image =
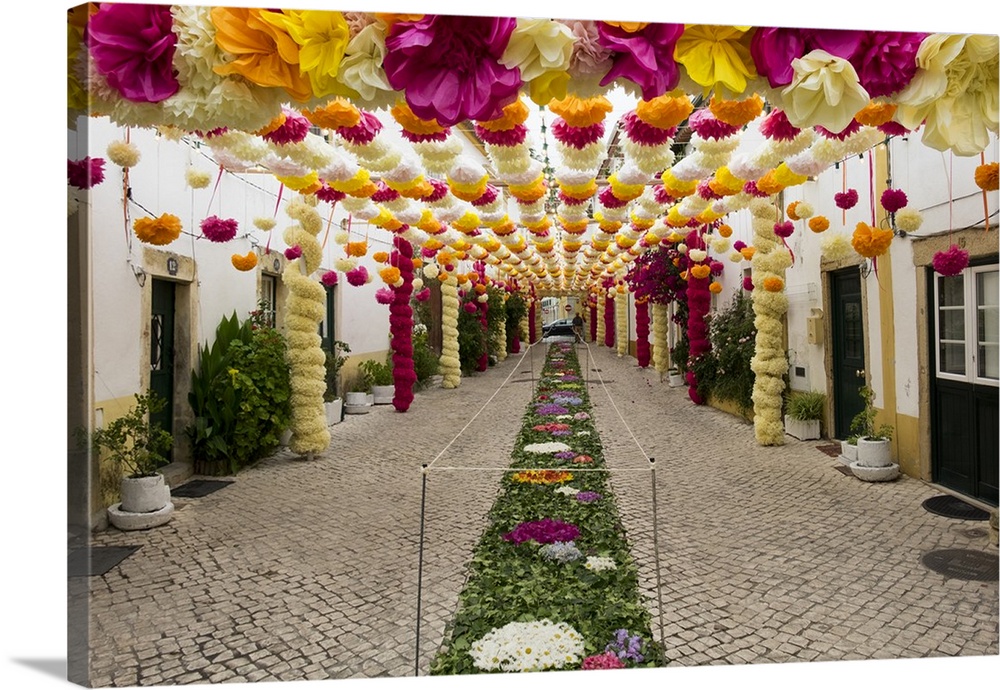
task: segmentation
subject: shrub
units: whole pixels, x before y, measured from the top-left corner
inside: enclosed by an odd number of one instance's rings
[[[507,343],[506,334],[501,330],[506,328],[506,307],[504,297],[506,291],[490,285],[487,289],[488,300],[487,317],[487,347],[491,360],[496,358],[499,354],[502,338],[505,348]]]
[[[796,392],[789,395],[786,401],[786,412],[791,418],[802,421],[822,420],[827,395],[821,392],[811,391],[809,392]]]
[[[366,388],[370,389],[371,386],[391,386],[394,382],[391,361],[387,358],[386,362],[379,362],[376,360],[366,360],[360,363],[359,368],[362,374]]]
[[[751,299],[742,292],[735,295],[729,305],[714,314],[711,320],[711,337],[716,371],[713,376],[711,394],[718,399],[731,401],[738,404],[742,413],[746,414],[753,406],[751,398],[755,379],[750,363],[755,351],[756,328],[754,324],[755,317]]]
[[[479,320],[478,312],[468,312],[463,308],[459,309],[457,329],[458,333],[460,366],[463,375],[468,375],[477,370],[479,361],[486,348],[485,335]]]
[[[348,344],[338,340],[333,340],[333,351],[326,351],[325,367],[326,371],[325,375],[326,389],[324,396],[324,402],[333,402],[338,396],[338,380],[339,372],[348,359],[341,353],[350,353],[351,351]]]
[[[430,378],[438,373],[440,365],[438,356],[434,353],[429,344],[427,328],[419,323],[414,327],[412,339],[414,368],[418,384],[425,384]]]
[[[148,419],[148,415],[162,411],[166,405],[166,400],[151,391],[145,395],[135,394],[136,404],[129,412],[92,432],[91,441],[95,451],[106,450],[117,471],[134,478],[152,476],[156,474],[159,468],[169,463],[169,459],[164,455],[172,448],[173,438],[170,433]]]

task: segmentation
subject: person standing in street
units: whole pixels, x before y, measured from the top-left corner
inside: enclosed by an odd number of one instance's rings
[[[577,312],[573,318],[572,325],[575,338],[575,343],[579,343],[583,342],[583,329],[584,321],[580,312]]]

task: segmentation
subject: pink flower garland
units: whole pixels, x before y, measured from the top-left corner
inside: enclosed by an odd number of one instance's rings
[[[635,303],[636,315],[636,353],[639,367],[644,368],[648,367],[650,360],[650,345],[649,341],[650,319],[648,305],[648,301],[644,299]]]
[[[285,120],[283,124],[272,131],[264,135],[262,138],[267,141],[278,145],[282,145],[301,142],[305,139],[309,132],[311,124],[307,119],[298,113],[287,108],[283,108],[283,113],[285,116]]]
[[[598,312],[596,300],[589,304],[590,322],[590,342],[597,342],[597,336],[598,324],[597,322]]]
[[[932,262],[933,267],[936,272],[943,276],[953,276],[959,274],[968,266],[969,260],[969,253],[956,245],[951,245],[948,250],[937,252],[934,256]]]
[[[614,299],[605,295],[604,321],[605,325],[605,337],[604,346],[611,348],[615,346],[615,304]]]
[[[711,350],[711,342],[709,338],[709,329],[706,319],[711,307],[710,277],[700,278],[693,277],[690,265],[688,269],[687,294],[689,311],[687,326],[687,332],[689,343],[689,363],[694,361],[701,355]],[[695,403],[701,405],[706,401],[697,393],[697,379],[693,371],[688,367],[685,378],[689,388],[689,397]],[[689,248],[703,248],[704,244],[699,232],[694,230],[685,239]]]
[[[222,219],[214,215],[203,220],[200,225],[203,235],[212,242],[221,243],[227,242],[231,240],[236,236],[238,229],[238,222],[234,219]]]
[[[393,299],[390,308],[390,345],[392,350],[393,372],[395,391],[392,404],[398,412],[406,412],[413,400],[413,385],[417,379],[413,359],[412,333],[414,325],[410,303],[413,287],[413,248],[409,241],[397,235],[393,240],[395,249],[391,257],[391,263],[399,268],[404,285],[393,289]]]
[[[346,273],[347,280],[350,285],[358,287],[366,284],[369,274],[365,266],[360,266],[351,270]]]

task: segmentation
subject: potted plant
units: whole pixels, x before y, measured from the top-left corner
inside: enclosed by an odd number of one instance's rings
[[[785,431],[788,435],[800,440],[812,440],[821,438],[820,425],[826,400],[826,394],[816,391],[796,392],[788,396],[786,400]]]
[[[326,390],[324,394],[324,400],[328,424],[333,425],[341,422],[343,418],[343,398],[339,395],[338,388],[339,372],[348,359],[343,355],[350,352],[349,344],[334,339],[332,351],[327,351],[325,364],[326,372],[325,376],[326,384]]]
[[[359,366],[370,385],[374,404],[391,404],[395,393],[395,389],[391,364],[387,361],[382,363],[371,359],[362,362]]]
[[[353,378],[347,386],[344,401],[344,410],[345,414],[363,414],[369,412],[370,403],[369,398],[370,385],[366,376],[360,375]]]
[[[851,428],[852,433],[857,435],[857,463],[863,467],[875,468],[888,467],[892,464],[890,443],[893,431],[892,425],[883,424],[877,427],[875,422],[876,412],[873,405],[874,393],[870,387],[865,386],[860,389],[859,393],[864,403],[864,407],[852,421]]]
[[[857,461],[857,435],[852,434],[846,439],[841,441],[841,458],[847,465]]]
[[[114,467],[122,471],[121,490],[121,501],[108,508],[109,518],[112,524],[123,530],[146,529],[163,524],[169,520],[173,510],[169,487],[159,469],[170,462],[166,455],[174,443],[172,435],[155,423],[149,422],[149,415],[163,411],[167,402],[151,391],[145,395],[135,394],[136,404],[129,412],[93,432],[91,439],[95,452],[106,451]]]

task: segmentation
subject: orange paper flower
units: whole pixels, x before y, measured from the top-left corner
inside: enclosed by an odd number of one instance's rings
[[[779,292],[783,290],[784,286],[784,281],[780,278],[773,276],[771,276],[764,279],[762,286],[767,292]]]
[[[418,117],[414,114],[405,100],[400,99],[390,111],[393,117],[402,129],[413,134],[424,135],[436,134],[445,130],[445,127],[439,125],[436,119],[432,120],[425,120]]]
[[[748,246],[739,250],[745,260],[751,260],[756,252],[756,248],[752,246]]]
[[[816,233],[820,233],[823,232],[829,228],[830,224],[829,220],[823,216],[815,216],[809,219],[808,224],[810,230]]]
[[[389,260],[389,256],[387,252],[383,251],[379,251],[372,254],[372,259],[379,263],[385,263]]]
[[[526,121],[529,114],[527,106],[519,99],[503,108],[503,114],[499,117],[492,120],[480,121],[476,124],[489,131],[507,131]]]
[[[778,193],[783,190],[785,186],[779,182],[776,176],[776,170],[771,170],[758,180],[756,184],[758,190],[768,195],[773,195]]]
[[[663,95],[650,100],[641,100],[637,103],[635,111],[637,117],[644,123],[659,129],[669,129],[680,125],[693,111],[693,105],[687,96],[677,96]]]
[[[722,292],[723,287],[721,283],[717,282],[712,282],[709,286],[710,292],[714,294],[718,294]]]
[[[572,127],[588,127],[603,121],[608,113],[614,110],[611,102],[603,96],[584,99],[574,95],[570,95],[563,99],[554,100],[549,103],[549,110],[561,117]]]
[[[731,227],[726,224],[721,224],[717,230],[719,235],[724,238],[727,238],[731,236],[733,231]]]
[[[893,230],[883,230],[869,225],[861,221],[857,225],[852,237],[851,244],[857,253],[867,258],[874,258],[885,254],[888,249],[893,237]]]
[[[258,263],[258,257],[255,251],[252,250],[244,256],[237,254],[232,254],[231,259],[232,265],[238,270],[246,272],[255,268]]]
[[[741,127],[752,121],[763,112],[763,101],[759,95],[755,93],[748,98],[741,100],[721,100],[713,96],[710,101],[709,108],[711,112],[718,120],[735,127]]]
[[[182,227],[180,219],[176,216],[171,214],[163,214],[157,218],[139,218],[133,224],[133,228],[138,239],[147,244],[161,246],[171,243],[179,237]]]
[[[854,119],[858,121],[860,124],[872,127],[877,127],[891,121],[898,107],[894,104],[871,101],[868,105],[857,113]]]
[[[709,277],[711,273],[711,266],[703,264],[699,264],[690,268],[690,272],[693,277],[697,279],[704,279]]]
[[[1000,173],[998,173],[998,162],[991,163],[977,166],[975,173],[975,181],[978,187],[984,191],[997,191],[1000,186]]]
[[[353,257],[361,257],[366,255],[368,248],[367,241],[358,241],[356,242],[348,242],[345,247],[347,255]]]
[[[391,285],[395,284],[400,279],[401,275],[400,268],[393,266],[390,266],[383,268],[379,271],[379,275],[386,284]]]
[[[802,219],[797,215],[796,211],[799,201],[792,201],[788,206],[786,210],[787,217],[791,220],[797,221]]]
[[[328,129],[337,129],[343,127],[355,127],[360,121],[360,112],[357,107],[345,99],[337,97],[324,105],[311,110],[303,110],[302,114],[315,126]]]
[[[262,137],[275,131],[283,125],[284,125],[287,120],[285,113],[280,113],[275,117],[266,125],[262,128],[254,132],[255,135]]]

